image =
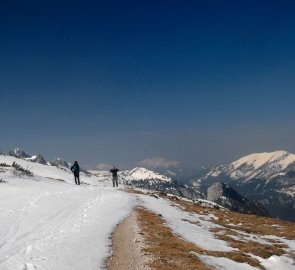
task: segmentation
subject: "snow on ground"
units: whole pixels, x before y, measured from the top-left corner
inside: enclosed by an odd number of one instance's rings
[[[53,166],[44,165],[37,163],[32,162],[17,158],[9,156],[1,156],[0,154],[0,163],[7,163],[5,164],[12,165],[14,161],[15,162],[24,168],[29,170],[33,173],[35,177],[37,176],[49,178],[58,179],[68,182],[73,182],[73,178],[72,174],[69,170],[61,169],[57,167]],[[87,180],[89,180],[88,178],[87,176]]]
[[[59,270],[88,269],[100,269],[109,253],[110,236],[116,225],[129,215],[135,204],[135,198],[124,192],[105,187],[87,186],[77,186],[51,180],[40,182],[24,179],[16,179],[10,178],[8,184],[1,184],[0,201],[1,205],[0,210],[0,270],[52,269]]]
[[[258,270],[258,268],[254,267],[251,266],[245,263],[239,263],[234,261],[227,258],[221,257],[215,257],[203,255],[200,255],[196,253],[194,253],[197,257],[201,259],[203,263],[207,264],[206,265],[214,267],[214,269],[223,270]],[[283,270],[281,268],[277,268],[276,270],[281,269],[279,270]]]
[[[52,166],[43,165],[7,156],[0,156],[0,163],[11,164],[15,162],[35,173],[33,177],[21,178],[14,175],[12,167],[0,169],[0,178],[7,182],[0,184],[0,270],[7,270],[83,270],[95,270],[104,268],[104,263],[111,251],[111,235],[117,225],[132,212],[133,208],[137,206],[142,206],[162,216],[174,233],[204,249],[218,251],[231,251],[235,250],[224,241],[215,238],[209,230],[221,226],[214,224],[212,215],[207,216],[186,212],[169,201],[161,198],[156,199],[152,196],[127,193],[110,187],[111,183],[108,172],[97,176],[81,175],[81,181],[86,184],[79,186],[74,185],[73,176],[69,171]],[[253,269],[246,265],[231,261],[225,258],[218,258],[203,256],[202,259],[208,264],[221,269]],[[266,269],[292,269],[293,260],[287,257],[274,257],[261,261]],[[294,241],[286,240],[290,247],[290,252],[294,247]],[[273,268],[274,264],[283,268]]]
[[[188,241],[193,243],[202,248],[207,250],[218,251],[233,251],[234,249],[228,246],[227,242],[220,240],[215,238],[213,233],[209,231],[211,228],[222,227],[209,221],[212,217],[208,216],[207,217],[208,220],[204,220],[205,216],[187,212],[183,211],[179,208],[165,200],[161,199],[157,199],[152,197],[143,195],[138,195],[141,201],[143,206],[152,211],[163,216],[170,228],[177,234]]]
[[[263,267],[268,270],[295,270],[295,263],[294,258],[289,257],[285,256],[278,256],[274,255],[267,259],[264,259],[260,257],[256,256],[252,254],[248,254],[252,257],[258,260]]]
[[[284,256],[274,256],[276,255],[272,256],[268,259],[265,260],[260,258],[259,261],[262,263],[260,264],[266,268],[264,269],[273,270],[295,270],[294,259]]]

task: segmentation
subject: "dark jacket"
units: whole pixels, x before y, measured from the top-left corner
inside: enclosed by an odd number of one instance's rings
[[[80,169],[79,166],[77,162],[76,162],[70,167],[72,168],[70,168],[73,173],[73,174],[78,175],[80,173]]]
[[[111,172],[113,177],[117,177],[117,174],[119,170],[120,169],[114,168],[109,171]]]

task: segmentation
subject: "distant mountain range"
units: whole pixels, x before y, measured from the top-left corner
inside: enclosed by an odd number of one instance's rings
[[[189,199],[194,200],[204,198],[204,195],[200,192],[196,190],[192,187],[185,186],[184,184],[164,175],[155,172],[144,168],[137,167],[133,169],[119,172],[119,181],[123,184],[127,186],[144,189],[157,191],[164,192]],[[103,175],[109,177],[111,180],[111,175],[107,172],[101,171],[89,171],[93,174],[99,177]]]
[[[23,150],[19,148],[14,148],[14,149],[9,151],[8,154],[10,156],[16,157],[17,158],[21,158],[32,162],[39,163],[45,165],[53,165],[62,167],[69,168],[71,164],[65,161],[60,158],[58,158],[51,162],[50,161],[46,161],[42,155],[40,154],[35,155],[31,156],[28,154]]]
[[[37,154],[32,156],[28,154],[23,150],[19,148],[14,148],[14,149],[9,151],[8,154],[10,156],[16,157],[17,158],[21,158],[25,160],[41,164],[46,165],[54,166],[66,169],[69,169],[72,165],[72,163],[66,161],[58,157],[52,161],[46,161],[44,157],[40,154]],[[90,173],[86,170],[82,168],[80,168],[81,171],[87,174],[89,174]]]
[[[172,194],[194,200],[196,199],[203,198],[203,194],[191,187],[186,186],[180,182],[178,182],[169,177],[144,168],[139,168],[137,167],[129,171],[123,171],[118,174],[122,184],[129,186],[153,190],[166,192]],[[64,170],[69,170],[72,164],[60,158],[56,158],[55,160],[51,161],[46,161],[40,154],[31,156],[29,155],[23,150],[19,148],[16,148],[8,152],[8,155],[28,161],[45,165],[54,166],[58,167]],[[111,181],[111,176],[108,171],[86,170],[80,167],[80,170],[84,173],[89,174],[93,174],[102,179],[107,179],[108,177]]]
[[[125,171],[119,172],[119,178],[122,184],[133,187],[142,188],[149,190],[161,191],[194,200],[202,198],[217,202],[218,204],[236,211],[247,213],[258,213],[262,215],[267,215],[267,211],[272,216],[295,221],[295,155],[284,151],[275,151],[277,152],[251,154],[229,164],[214,167],[209,169],[202,166],[197,166],[193,169],[187,171],[178,167],[171,168],[165,167],[162,168],[158,167],[157,172],[140,167]],[[17,148],[8,153],[9,155],[29,161],[58,167],[64,170],[69,170],[71,163],[59,158],[49,162],[44,159],[40,154],[32,156]],[[111,174],[107,171],[89,171],[81,169],[84,173],[97,175],[102,179],[107,179],[111,180]],[[212,190],[218,190],[212,198]],[[191,182],[191,185],[186,185],[182,182]],[[216,182],[222,183],[212,188]]]
[[[269,212],[271,216],[295,221],[295,155],[284,151],[275,151],[277,152],[251,154],[241,158],[231,163],[215,167],[211,169],[202,176],[193,181],[193,186],[201,192],[206,192],[209,186],[210,186],[217,181],[221,181],[227,184],[248,198],[260,202]]]

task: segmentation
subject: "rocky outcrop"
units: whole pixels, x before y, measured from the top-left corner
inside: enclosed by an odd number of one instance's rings
[[[186,198],[191,200],[204,199],[204,194],[201,193],[197,191],[192,188],[188,187],[178,187],[177,189],[173,189],[168,192],[177,196]]]
[[[32,156],[28,155],[25,151],[19,148],[15,148],[15,149],[9,151],[8,154],[10,156],[16,157],[17,158],[21,158],[29,161],[38,163],[46,165],[47,163],[43,156],[39,154],[37,155]]]
[[[261,206],[258,202],[252,201],[244,197],[239,194],[232,188],[222,182],[218,181],[209,187],[207,191],[207,199],[214,202],[218,203],[218,204],[231,210],[243,213],[260,215],[265,216],[269,215],[266,209]]]
[[[69,168],[70,166],[70,164],[66,161],[60,158],[57,158],[51,162],[51,165],[59,167]]]
[[[39,163],[41,164],[45,164],[43,165],[47,164],[47,163],[43,156],[39,154],[36,156],[35,157],[35,158],[30,161],[34,162]]]
[[[24,159],[31,162],[39,163],[40,164],[47,165],[47,162],[42,155],[38,154],[39,155],[34,155],[34,156],[27,158]]]
[[[14,148],[14,149],[9,151],[8,154],[9,156],[13,156],[17,158],[29,158],[30,156],[21,149],[19,148]]]

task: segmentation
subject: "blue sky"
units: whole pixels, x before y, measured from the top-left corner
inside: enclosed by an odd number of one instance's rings
[[[91,165],[104,162],[127,167],[133,166],[142,159],[161,156],[187,164],[204,163],[215,164],[230,161],[247,153],[282,149],[295,152],[294,139],[295,57],[295,5],[292,1],[219,1],[10,1],[0,6],[0,94],[1,146],[5,151],[17,145],[32,153],[41,152],[49,159],[59,156]]]

